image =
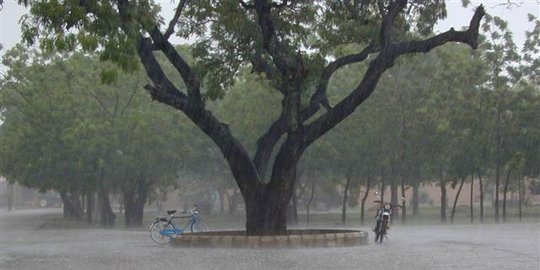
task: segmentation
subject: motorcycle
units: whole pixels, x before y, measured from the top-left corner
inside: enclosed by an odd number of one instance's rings
[[[382,243],[384,238],[386,237],[389,226],[391,214],[391,205],[389,204],[385,204],[383,208],[379,209],[377,215],[377,222],[375,230],[375,242],[378,243]]]

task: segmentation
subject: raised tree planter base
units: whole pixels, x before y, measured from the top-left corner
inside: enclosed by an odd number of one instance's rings
[[[307,229],[303,230],[289,230],[287,235],[263,236],[246,236],[244,231],[217,231],[194,234],[187,234],[179,235],[172,239],[171,245],[181,247],[211,247],[258,248],[287,247],[295,248],[300,247],[342,247],[366,244],[368,236],[366,232],[354,230],[320,230]]]

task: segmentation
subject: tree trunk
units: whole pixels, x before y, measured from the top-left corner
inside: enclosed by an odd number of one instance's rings
[[[132,186],[125,188],[123,193],[125,209],[125,227],[141,227],[143,218],[144,208],[146,203],[147,195],[149,188],[147,181],[143,178],[139,178],[134,187]]]
[[[495,195],[494,210],[494,214],[495,222],[499,222],[499,193],[500,179],[501,157],[502,140],[500,123],[501,121],[501,105],[497,103],[497,116],[496,123],[497,127],[496,134],[497,143],[496,148],[496,166],[495,179],[496,177],[495,186]]]
[[[62,201],[63,209],[63,218],[67,218],[70,216],[71,210],[70,210],[72,207],[70,202],[67,197],[67,194],[64,192],[60,192],[60,196]]]
[[[503,192],[503,214],[502,212],[503,218],[503,222],[506,222],[507,219],[506,214],[506,203],[507,193],[509,182],[509,181],[511,174],[511,169],[508,169],[508,170],[505,181]]]
[[[62,200],[63,206],[63,216],[64,218],[68,218],[71,216],[72,210],[71,210],[72,208],[71,201],[70,201],[66,192],[59,192],[60,196]]]
[[[392,206],[397,205],[398,197],[398,188],[397,181],[392,177],[390,188],[391,188],[391,202]],[[395,217],[397,220],[400,215],[399,214],[399,208],[392,208],[392,217]]]
[[[133,200],[134,194],[133,196],[133,191],[124,191],[123,194],[124,206],[125,204],[124,219],[125,227],[132,227],[132,219],[134,208],[134,204]]]
[[[402,177],[401,182],[401,187],[402,203],[401,207],[402,215],[401,214],[402,219],[402,221],[401,219],[402,224],[406,224],[406,208],[405,191],[405,181],[404,177]]]
[[[446,184],[447,183],[441,180],[440,182],[441,194],[441,205],[440,212],[441,222],[445,223],[446,221],[447,195]]]
[[[398,186],[394,178],[392,178],[391,183],[391,203],[394,205],[396,205],[398,200]]]
[[[386,187],[385,182],[384,168],[382,166],[381,168],[381,178],[380,193],[381,193],[380,197],[380,201],[383,202],[384,202],[384,198],[385,188]]]
[[[74,218],[78,219],[82,217],[83,213],[83,212],[80,201],[79,194],[77,191],[73,191],[69,192],[60,192],[61,198],[63,202],[64,207],[63,208],[63,214],[64,218]]]
[[[478,175],[480,194],[480,222],[483,223],[484,221],[484,196],[483,183],[481,175],[478,171],[477,173]]]
[[[368,176],[366,179],[366,189],[364,193],[364,195],[361,201],[361,217],[360,215],[361,224],[364,225],[365,223],[365,203],[369,194],[370,186],[370,179]]]
[[[462,177],[462,179],[456,195],[455,198],[453,205],[453,206],[450,219],[451,223],[455,222],[454,221],[455,211],[457,203],[457,201],[459,197],[461,191],[465,180],[465,177]]]
[[[523,174],[521,174],[518,180],[518,190],[519,210],[519,220],[521,223],[522,219],[522,186]]]
[[[246,205],[246,233],[249,235],[283,235],[287,233],[287,221],[286,217],[287,211],[287,206],[291,198],[280,192],[277,192],[265,185],[256,191],[245,201]]]
[[[341,221],[344,226],[346,222],[346,213],[348,196],[350,184],[352,176],[352,169],[349,169],[349,171],[346,178],[346,182],[344,191],[342,208],[342,212]]]
[[[83,217],[84,211],[84,210],[81,203],[81,195],[79,191],[77,190],[75,190],[71,192],[72,200],[75,213],[75,217],[78,219]]]
[[[9,183],[7,185],[7,195],[8,211],[11,211],[14,207],[15,189],[15,184]]]
[[[470,196],[470,222],[473,223],[474,221],[474,217],[473,200],[473,193],[474,177],[474,173],[472,173],[471,176]]]
[[[114,226],[116,217],[111,207],[108,190],[104,187],[101,187],[100,190],[99,194],[100,212],[100,222],[101,226],[110,228]]]
[[[306,224],[309,225],[310,221],[310,206],[313,200],[314,196],[315,186],[315,181],[313,177],[312,179],[311,188],[310,197],[306,205]]]
[[[84,215],[84,209],[86,209],[86,204],[85,206],[86,202],[87,198],[86,198],[85,194],[81,194],[80,196],[81,208],[83,210],[82,212]]]
[[[88,192],[86,197],[87,201],[86,205],[87,211],[86,210],[87,216],[87,222],[88,224],[92,224],[93,222],[93,215],[94,197],[94,193],[92,192]]]
[[[418,183],[414,183],[413,188],[413,192],[412,197],[413,195],[412,205],[413,209],[412,210],[412,214],[414,215],[418,215],[419,213],[419,204],[418,200],[419,194],[419,185]]]

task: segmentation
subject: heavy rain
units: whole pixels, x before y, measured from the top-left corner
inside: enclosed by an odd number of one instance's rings
[[[0,269],[456,269],[540,269],[540,3],[536,1],[468,1],[370,0],[346,1],[238,0],[0,1]]]

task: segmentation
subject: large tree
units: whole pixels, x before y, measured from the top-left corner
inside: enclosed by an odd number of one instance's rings
[[[372,94],[381,76],[401,55],[425,52],[449,42],[462,42],[476,49],[479,24],[484,14],[484,7],[477,8],[466,31],[451,30],[427,38],[436,20],[445,17],[444,1],[399,0],[393,1],[287,1],[255,0],[251,1],[223,0],[179,1],[172,19],[167,25],[159,14],[160,6],[152,1],[120,0],[116,1],[100,0],[34,1],[18,0],[31,8],[31,15],[23,21],[23,37],[32,44],[38,37],[44,48],[74,50],[79,43],[84,50],[100,50],[103,59],[112,60],[128,70],[136,66],[137,54],[151,81],[146,87],[153,99],[181,111],[199,127],[218,146],[227,162],[245,201],[246,207],[246,228],[248,234],[282,234],[286,232],[286,209],[295,187],[297,163],[306,149],[349,115]],[[251,155],[224,122],[220,121],[205,105],[208,98],[222,97],[241,67],[250,67],[255,72],[263,73],[274,89],[282,94],[281,113],[258,139],[255,152]],[[361,80],[348,95],[334,104],[329,104],[326,96],[327,84],[334,73],[350,64],[365,61],[371,61]],[[190,64],[168,40],[175,31],[183,38],[193,38],[195,59]],[[156,53],[162,52],[182,78],[185,88],[174,82],[165,74]],[[358,50],[349,54],[340,54],[340,47],[355,45]]]

